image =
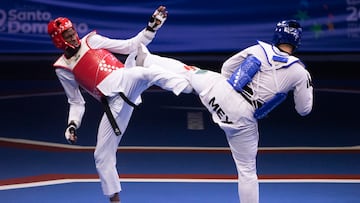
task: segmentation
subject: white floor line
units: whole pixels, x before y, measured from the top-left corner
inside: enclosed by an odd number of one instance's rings
[[[149,178],[120,178],[119,180],[124,183],[128,182],[135,183],[171,183],[175,182],[182,183],[237,183],[237,179],[170,179],[172,178],[167,179],[163,178],[159,179]],[[87,183],[100,182],[100,179],[58,179],[60,180],[38,181],[40,182],[26,183],[6,185],[0,186],[0,191],[5,190],[18,189],[36,187],[54,185],[60,184],[83,183]],[[360,179],[267,179],[261,180],[260,178],[259,182],[260,184],[273,183],[320,183],[339,184],[337,183],[345,184],[349,183],[350,184],[360,184]]]

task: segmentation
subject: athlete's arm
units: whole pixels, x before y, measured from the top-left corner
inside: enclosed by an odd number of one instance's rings
[[[113,39],[97,34],[93,35],[88,38],[88,43],[91,48],[96,49],[100,48],[102,49],[106,49],[111,52],[113,53],[122,54],[126,55],[136,51],[140,44],[143,43],[144,45],[148,45],[153,39],[155,37],[155,33],[150,31],[147,31],[144,29],[134,37],[129,39]]]
[[[78,128],[80,127],[81,123],[85,110],[85,102],[80,90],[79,87],[78,83],[75,81],[74,76],[71,72],[64,69],[58,68],[55,70],[58,78],[63,87],[66,94],[68,100],[69,106],[68,124],[72,122],[74,122]]]
[[[161,6],[155,10],[155,11],[151,16],[146,28],[141,31],[135,36],[131,38],[127,39],[113,39],[96,34],[88,38],[88,42],[90,47],[95,49],[100,48],[106,49],[113,53],[124,54],[126,55],[136,51],[140,44],[148,45],[154,38],[157,31],[164,23],[167,17],[167,11],[165,6]]]
[[[306,69],[301,69],[299,75],[301,75],[300,79],[299,79],[295,85],[294,94],[294,98],[295,108],[298,113],[302,116],[308,115],[312,110],[313,104],[313,88],[310,74],[309,73]]]

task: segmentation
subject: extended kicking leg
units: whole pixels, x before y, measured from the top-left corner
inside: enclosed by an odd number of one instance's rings
[[[151,66],[152,65],[157,65],[169,71],[179,74],[188,74],[189,71],[195,71],[199,69],[198,67],[186,65],[185,63],[173,58],[159,56],[157,55],[151,54],[145,45],[141,44],[138,49],[136,60],[136,65],[138,66],[142,66],[147,68]]]

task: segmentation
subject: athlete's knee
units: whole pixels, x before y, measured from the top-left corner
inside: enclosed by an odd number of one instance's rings
[[[94,154],[94,159],[96,168],[98,169],[106,167],[108,167],[109,162],[111,164],[112,162],[112,158],[113,160],[112,156],[110,156],[105,153],[103,153],[99,151],[95,151]]]
[[[99,152],[95,150],[94,155],[94,159],[96,167],[96,168],[100,167],[101,164],[102,166],[103,161],[104,163],[103,157]]]

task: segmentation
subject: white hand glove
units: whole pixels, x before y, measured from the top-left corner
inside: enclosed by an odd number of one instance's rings
[[[146,29],[153,32],[157,31],[164,23],[167,18],[167,11],[165,6],[160,6],[153,14],[150,18],[148,25]]]
[[[70,122],[68,125],[67,129],[66,127],[65,136],[66,140],[71,144],[75,144],[77,140],[76,130],[77,128],[76,124],[74,122]]]

